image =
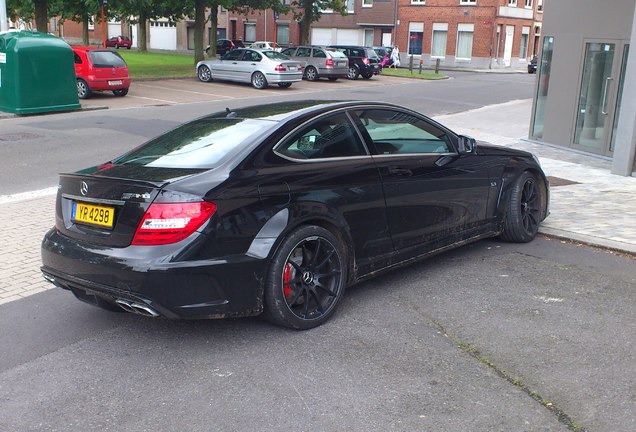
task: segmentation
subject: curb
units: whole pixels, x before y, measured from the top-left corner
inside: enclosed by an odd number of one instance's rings
[[[636,245],[604,238],[596,237],[565,230],[540,226],[539,230],[539,234],[551,238],[576,242],[589,246],[629,255],[636,257]]]

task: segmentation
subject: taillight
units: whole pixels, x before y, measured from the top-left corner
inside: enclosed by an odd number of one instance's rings
[[[278,64],[275,68],[274,67],[275,71],[286,71],[287,69],[283,64]]]
[[[332,58],[328,58],[326,61],[326,67],[332,67],[334,66],[334,62]]]
[[[365,57],[362,60],[365,65],[369,65],[370,63],[369,59]]]
[[[207,202],[188,202],[186,203],[153,203],[145,213],[136,231],[132,241],[132,245],[160,245],[174,243],[182,240],[186,238],[194,232],[213,215],[216,209],[215,204]]]

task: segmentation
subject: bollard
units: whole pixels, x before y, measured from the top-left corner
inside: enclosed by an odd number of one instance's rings
[[[409,70],[412,75],[413,72],[413,55],[410,55],[409,62]]]
[[[435,70],[435,74],[439,74],[440,59],[438,59],[440,58],[436,59]]]
[[[419,72],[420,76],[422,74],[423,62],[423,57],[420,57],[419,64]]]

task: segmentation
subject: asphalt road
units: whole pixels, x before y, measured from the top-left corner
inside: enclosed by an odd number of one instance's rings
[[[128,96],[120,98],[107,93],[81,103],[87,109],[77,112],[39,116],[0,117],[0,147],[3,157],[3,168],[0,172],[0,196],[56,186],[58,173],[73,171],[104,162],[129,150],[151,138],[188,120],[216,111],[250,105],[301,99],[332,100],[381,100],[407,106],[431,116],[468,110],[491,104],[532,97],[534,75],[453,72],[449,80],[425,81],[382,76],[366,80],[351,81],[347,80],[296,83],[290,89],[270,88],[259,91],[247,85],[227,83],[203,83],[194,79],[182,80],[145,81],[134,83]],[[109,108],[95,110],[98,106]]]
[[[301,333],[272,326],[256,318],[221,321],[168,321],[102,311],[74,299],[70,293],[56,289],[0,306],[0,428],[4,431],[443,431],[568,431],[568,425],[576,430],[625,432],[636,430],[634,387],[636,365],[633,361],[636,307],[636,284],[633,259],[542,238],[526,246],[484,241],[388,274],[349,289],[335,317],[323,327]]]
[[[322,327],[302,333],[271,326],[257,318],[221,321],[171,321],[105,312],[76,301],[71,294],[57,288],[0,306],[0,431],[385,431],[559,431],[576,430],[624,432],[636,430],[636,345],[636,278],[634,259],[554,240],[539,239],[525,246],[483,241],[349,288],[334,319]],[[164,85],[187,86],[179,92],[140,86],[124,98],[103,96],[90,103],[114,105],[105,110],[31,117],[0,119],[0,146],[4,158],[0,178],[0,196],[55,186],[57,172],[78,169],[111,158],[179,123],[212,111],[290,98],[388,100],[434,116],[532,96],[534,76],[454,73],[451,81],[423,82],[383,77],[366,82],[302,83],[288,91],[274,89],[258,92],[246,86],[174,81]],[[173,93],[206,99],[177,101]]]

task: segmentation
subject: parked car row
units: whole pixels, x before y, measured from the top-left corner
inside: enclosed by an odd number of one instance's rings
[[[196,64],[196,72],[199,79],[205,83],[217,79],[251,83],[257,89],[264,89],[270,84],[276,84],[285,88],[304,78],[310,81],[315,81],[323,77],[333,81],[342,78],[357,79],[360,75],[366,80],[382,72],[381,59],[374,49],[358,46],[336,45],[327,47],[310,45],[290,47],[279,52],[276,45],[266,42],[258,42],[247,48],[232,48],[218,59],[204,60]],[[228,40],[219,40],[233,42]]]

